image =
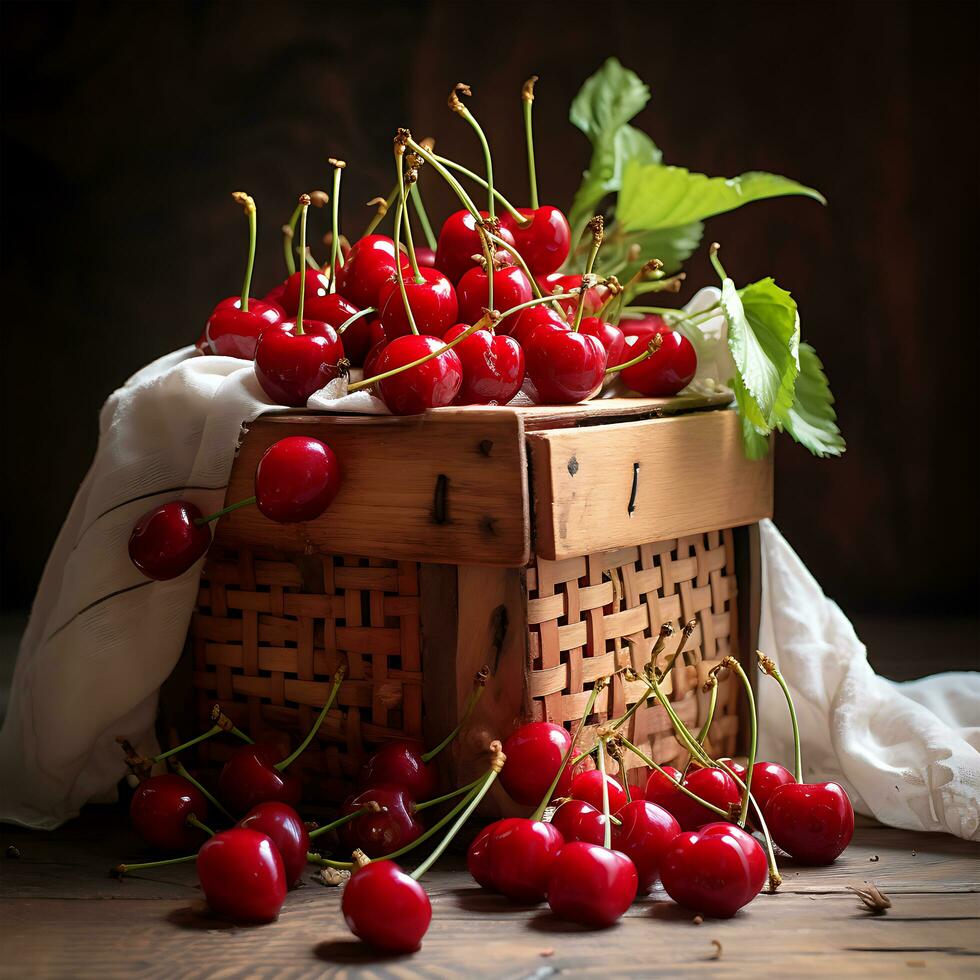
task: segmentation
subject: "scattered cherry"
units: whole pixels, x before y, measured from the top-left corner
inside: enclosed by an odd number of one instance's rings
[[[854,812],[846,791],[836,782],[809,784],[792,782],[773,789],[763,813],[774,842],[800,863],[811,865],[830,865],[849,844],[854,832]]]
[[[271,520],[281,523],[294,523],[314,520],[324,512],[336,496],[341,484],[341,471],[339,461],[330,447],[319,439],[305,436],[290,436],[277,441],[263,455],[256,470],[255,480],[256,504],[261,513]]]
[[[358,785],[364,788],[381,785],[401,787],[415,800],[425,800],[434,795],[438,785],[438,771],[436,766],[423,758],[426,749],[419,740],[403,739],[383,743],[364,763],[358,775]]]
[[[636,868],[638,876],[638,890],[642,893],[649,892],[657,879],[662,858],[681,829],[676,819],[665,808],[645,800],[633,800],[620,809],[617,814],[620,824],[612,826],[612,846],[629,857]]]
[[[307,863],[307,855],[310,849],[310,839],[306,826],[294,808],[282,802],[269,801],[257,805],[239,822],[238,826],[262,833],[270,838],[282,858],[287,886],[291,888],[297,884]]]
[[[580,842],[573,842],[564,847],[553,864],[547,888],[547,900],[553,912],[562,919],[593,927],[605,928],[613,925],[631,905],[637,894],[638,876],[632,861],[623,853],[595,844]]]
[[[493,887],[512,901],[523,903],[535,903],[544,900],[553,865],[564,845],[564,838],[553,824],[531,819],[516,818],[500,823],[490,839],[489,861],[492,867]]]
[[[343,890],[342,910],[346,923],[354,935],[378,949],[395,953],[409,953],[418,950],[431,921],[431,903],[423,887],[391,861],[376,861],[354,870]]]
[[[131,561],[148,578],[162,581],[175,578],[191,568],[207,551],[212,540],[209,525],[195,523],[204,516],[197,506],[187,501],[177,500],[160,505],[142,516],[131,532],[128,548]]]
[[[367,802],[374,801],[384,808],[377,812],[368,810],[339,828],[339,834],[344,844],[352,850],[358,848],[371,858],[380,857],[400,849],[416,840],[423,832],[424,828],[415,815],[414,800],[404,787],[382,785],[369,788],[347,799],[342,805],[341,816],[357,811]]]
[[[571,745],[571,736],[563,726],[545,722],[531,722],[520,727],[506,740],[503,747],[508,763],[500,774],[500,781],[510,797],[520,805],[536,806],[545,794],[559,769],[564,755]],[[553,794],[558,797],[567,796],[573,774],[567,766]]]
[[[207,820],[208,806],[205,798],[196,787],[178,775],[168,773],[150,777],[142,781],[136,789],[130,804],[130,817],[134,828],[141,838],[153,847],[173,851],[184,851],[193,849],[201,841],[201,831],[187,823],[188,816],[193,815],[203,822]]]
[[[238,746],[223,767],[218,777],[218,795],[234,813],[245,813],[264,801],[278,801],[294,807],[301,799],[301,782],[297,777],[275,768],[282,758],[281,753],[275,745],[266,742]]]
[[[505,818],[489,825],[482,829],[471,843],[467,852],[467,868],[474,880],[482,887],[490,891],[496,891],[493,876],[493,865],[491,861],[491,840],[498,831],[504,829],[504,825],[520,818]]]
[[[197,857],[197,871],[205,898],[214,912],[240,923],[262,923],[275,921],[287,895],[287,877],[282,857],[270,837],[253,829],[237,827],[216,834],[202,845]]]

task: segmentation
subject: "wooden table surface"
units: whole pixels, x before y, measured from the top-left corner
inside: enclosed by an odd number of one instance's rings
[[[831,868],[807,869],[783,860],[784,885],[775,897],[764,894],[732,920],[697,923],[659,891],[635,904],[621,923],[607,931],[590,931],[556,920],[545,907],[515,907],[481,890],[467,875],[458,856],[446,858],[424,879],[433,901],[433,921],[421,952],[409,957],[380,957],[353,939],[340,919],[340,890],[317,884],[312,867],[301,888],[291,893],[277,923],[260,927],[236,927],[204,913],[192,865],[167,868],[119,881],[107,876],[107,869],[122,859],[139,860],[145,853],[115,807],[94,809],[52,835],[1,827],[0,845],[8,852],[0,867],[0,975],[7,977],[224,977],[502,977],[506,978],[678,976],[704,972],[714,977],[803,976],[976,976],[980,970],[980,854],[976,845],[945,836],[916,834],[873,826],[860,827],[849,850]],[[874,882],[893,902],[880,916],[867,912],[846,886]],[[9,857],[12,843],[21,856]]]

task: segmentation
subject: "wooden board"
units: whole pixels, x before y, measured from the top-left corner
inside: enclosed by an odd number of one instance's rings
[[[263,453],[274,441],[289,435],[309,435],[325,440],[337,452],[345,471],[341,491],[323,517],[307,524],[281,525],[268,520],[254,506],[237,510],[217,523],[216,543],[294,552],[355,554],[368,557],[437,562],[478,562],[489,565],[522,566],[529,557],[529,532],[525,450],[522,420],[512,412],[472,411],[463,417],[435,412],[409,418],[341,416],[284,415],[259,419],[250,427],[232,471],[225,501],[239,500],[254,494],[254,472]]]
[[[549,559],[561,559],[642,542],[655,542],[714,529],[736,527],[771,516],[773,496],[772,454],[753,462],[744,456],[736,412],[729,410],[694,413],[673,418],[541,431],[528,435],[532,471],[535,553]]]

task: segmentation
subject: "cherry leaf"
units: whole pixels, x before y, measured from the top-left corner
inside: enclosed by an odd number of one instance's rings
[[[840,456],[847,448],[836,422],[836,413],[833,407],[834,401],[823,366],[814,348],[808,344],[801,343],[799,349],[800,370],[796,383],[793,403],[785,417],[779,421],[778,428],[790,434],[792,438],[818,457]]]

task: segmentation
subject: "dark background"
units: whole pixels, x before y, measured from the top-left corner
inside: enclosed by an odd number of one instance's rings
[[[328,155],[346,158],[342,226],[358,234],[370,213],[362,202],[392,186],[391,137],[399,124],[438,138],[441,151],[480,168],[474,135],[444,105],[451,84],[464,79],[475,89],[471,106],[492,138],[499,186],[518,200],[526,189],[519,92],[528,74],[540,74],[535,120],[542,200],[568,205],[588,156],[587,142],[567,121],[568,105],[582,82],[611,53],[649,82],[654,96],[638,122],[663,149],[666,161],[718,176],[762,168],[794,177],[825,192],[828,209],[798,198],[761,203],[709,222],[708,240],[721,239],[728,271],[741,282],[771,274],[797,297],[805,338],[816,344],[831,379],[849,452],[839,461],[818,461],[783,437],[778,445],[776,521],[828,591],[877,638],[875,661],[886,666],[913,634],[929,645],[920,672],[948,664],[975,665],[978,543],[976,483],[978,81],[976,23],[970,4],[840,3],[430,3],[2,3],[2,280],[4,347],[3,605],[9,611],[28,607],[47,553],[96,445],[98,409],[106,395],[140,365],[196,338],[214,301],[240,289],[245,225],[228,192],[244,187],[259,201],[260,239],[255,292],[260,296],[283,274],[278,228],[302,190],[329,185]],[[425,186],[430,213],[443,216],[453,203],[431,179]],[[689,283],[714,281],[703,252],[689,263]],[[314,242],[327,228],[325,213],[313,213]]]

